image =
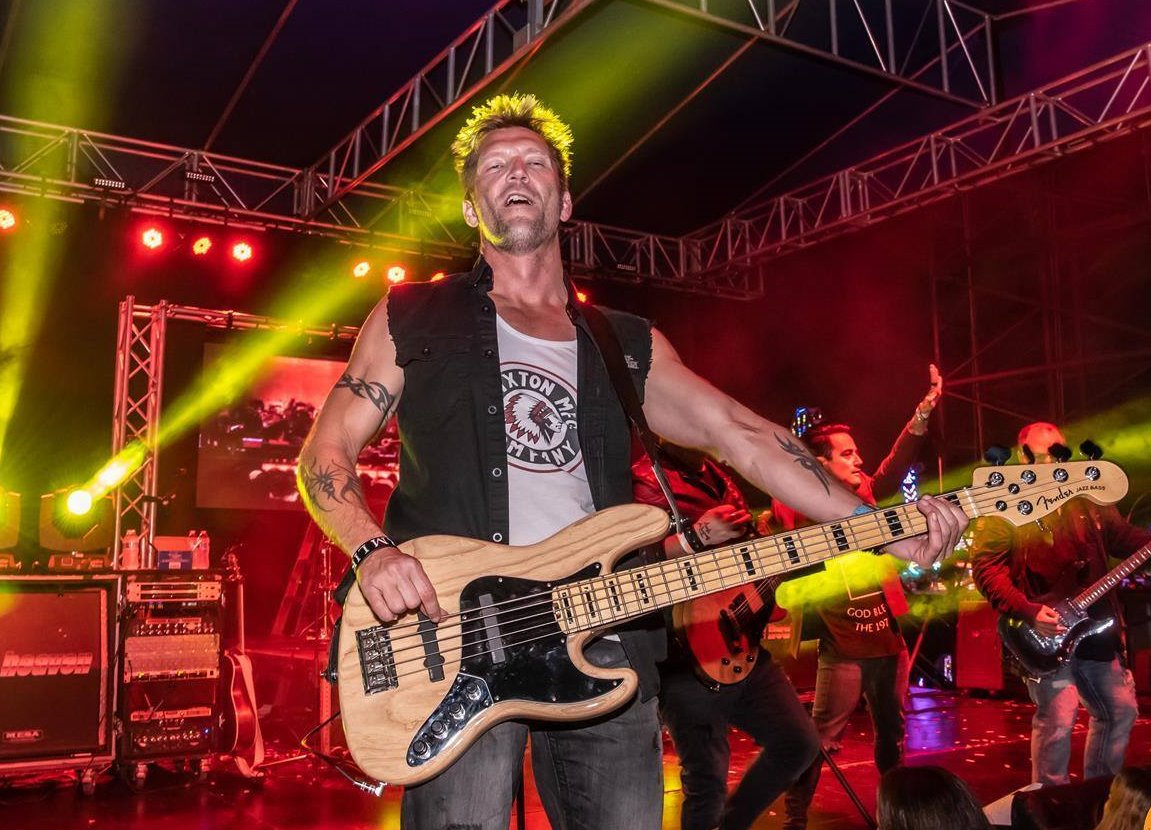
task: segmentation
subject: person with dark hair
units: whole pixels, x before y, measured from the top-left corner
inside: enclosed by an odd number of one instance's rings
[[[975,584],[998,612],[1029,622],[1039,633],[1050,637],[1063,629],[1060,617],[1053,607],[1090,585],[1110,569],[1109,557],[1126,557],[1151,540],[1151,533],[1125,522],[1114,505],[1101,506],[1079,497],[1062,501],[1057,509],[1037,521],[1017,528],[998,518],[981,518],[973,526],[972,566]],[[1041,678],[1025,678],[1029,696],[1036,705],[1031,737],[1032,781],[1046,786],[1068,783],[1072,732],[1081,700],[1091,717],[1084,757],[1084,778],[1117,774],[1122,767],[1130,734],[1138,712],[1132,674],[1122,663],[1120,608],[1114,592],[1088,609],[1089,617],[1112,622],[1108,629],[1081,641],[1071,658],[1054,673]],[[1067,442],[1057,425],[1038,421],[1024,427],[1018,435],[1020,461],[1053,462]]]
[[[978,802],[961,779],[944,768],[936,766],[904,766],[891,769],[882,776],[877,794],[877,812],[878,830],[979,830],[990,830],[991,826]]]
[[[686,630],[670,640],[668,659],[660,664],[660,714],[672,738],[680,761],[683,798],[680,820],[681,830],[747,829],[818,757],[819,745],[816,730],[783,669],[765,651],[751,652],[758,644],[774,605],[770,597],[749,586],[723,601],[740,605],[744,615],[725,607],[726,623],[751,645],[745,675],[733,683],[717,683],[700,670],[701,655],[693,654]],[[744,496],[728,472],[705,456],[665,445],[661,461],[681,511],[693,524],[697,535],[711,548],[747,537],[751,515]],[[730,758],[729,730],[733,725],[745,733],[762,749],[729,797],[727,788]],[[656,479],[650,459],[644,456],[633,464],[637,501],[664,507],[668,504]],[[664,554],[667,559],[686,554],[675,534],[665,539]],[[713,620],[699,620],[694,627],[711,624]]]
[[[687,369],[664,336],[636,315],[581,306],[565,273],[558,227],[571,216],[571,130],[532,95],[499,95],[475,109],[451,148],[464,191],[463,219],[479,231],[481,255],[473,269],[438,281],[397,285],[373,310],[360,331],[348,365],[325,402],[298,459],[299,484],[313,518],[351,558],[351,572],[368,607],[385,625],[419,611],[437,625],[447,617],[422,561],[397,545],[443,533],[515,547],[539,543],[597,510],[632,501],[631,431],[588,320],[604,324],[620,343],[625,383],[631,382],[652,430],[670,440],[730,461],[759,488],[783,496],[821,520],[849,515],[861,505],[858,495],[834,485],[785,429],[756,415]],[[662,634],[631,627],[589,641],[583,655],[596,666],[634,669],[641,691],[630,703],[593,721],[560,723],[511,720],[493,725],[434,778],[404,789],[401,824],[404,828],[505,828],[529,735],[535,784],[553,827],[658,829],[662,816],[662,745],[655,698],[659,681],[655,666],[665,641]],[[399,482],[386,507],[383,532],[367,508],[355,469],[357,454],[394,411],[402,443]],[[943,499],[920,503],[930,531],[923,537],[895,541],[888,550],[928,565],[953,546],[967,522],[964,513]]]
[[[903,699],[907,691],[909,672],[908,652],[896,618],[908,610],[899,577],[885,560],[865,555],[855,558],[848,569],[843,558],[829,563],[826,573],[817,576],[822,590],[813,610],[790,606],[794,644],[813,635],[819,639],[819,659],[812,715],[824,749],[834,752],[861,697],[866,698],[875,733],[875,763],[881,774],[898,765],[902,758],[904,733]],[[893,448],[872,475],[863,470],[863,460],[847,424],[826,422],[809,429],[802,438],[825,470],[870,505],[897,492],[904,475],[914,461],[932,413],[942,393],[942,380],[935,365],[929,367],[930,388],[897,438]],[[785,830],[803,830],[821,773],[823,760],[819,757],[787,793]],[[808,524],[808,520],[786,504],[775,502],[775,517],[785,531]]]
[[[1151,811],[1151,772],[1144,768],[1126,767],[1112,781],[1107,800],[1104,806],[1102,819],[1095,830],[1145,830]]]

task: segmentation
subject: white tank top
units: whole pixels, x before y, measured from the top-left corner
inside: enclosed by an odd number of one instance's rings
[[[497,331],[501,368],[510,509],[510,545],[534,544],[595,510],[577,433],[577,341],[549,341],[522,334],[497,316]]]

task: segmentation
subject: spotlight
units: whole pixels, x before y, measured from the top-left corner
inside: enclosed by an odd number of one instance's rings
[[[443,280],[446,276],[445,272],[441,271],[438,271],[430,277],[430,282],[437,282]]]
[[[389,283],[396,284],[403,282],[406,277],[406,268],[402,265],[396,264],[389,267],[387,271],[387,279]]]
[[[586,304],[588,301],[588,296],[586,292],[576,290],[576,297],[578,302]]]
[[[244,241],[235,243],[232,247],[231,252],[232,258],[239,262],[245,262],[251,259],[253,255],[253,249],[251,245]]]
[[[150,226],[145,229],[141,235],[141,243],[150,250],[157,250],[163,245],[164,239],[163,233],[158,227]]]
[[[352,270],[352,273],[355,278],[359,279],[363,278],[369,274],[371,270],[371,266],[370,262],[364,260],[355,264]]]
[[[92,179],[92,183],[93,187],[100,189],[122,191],[127,189],[126,183],[121,180],[98,176]]]
[[[0,487],[0,549],[12,548],[16,546],[18,540],[21,514],[21,497],[19,493],[7,491]]]
[[[93,506],[93,501],[91,493],[84,489],[77,489],[69,493],[66,500],[66,505],[69,512],[75,516],[83,516],[90,512]]]
[[[7,208],[0,208],[0,231],[8,231],[13,229],[17,222],[15,213],[11,210]]]
[[[73,511],[72,499],[84,490],[61,490],[41,497],[39,524],[39,544],[44,550],[74,552],[90,551],[111,547],[114,523],[111,498],[107,496],[94,500],[88,494],[89,509],[80,516]]]
[[[207,254],[211,249],[213,244],[211,238],[207,236],[200,236],[193,242],[192,249],[193,254],[197,256],[202,256]]]

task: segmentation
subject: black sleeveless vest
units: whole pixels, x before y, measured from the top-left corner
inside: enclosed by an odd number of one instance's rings
[[[449,534],[506,543],[509,531],[506,438],[494,302],[490,300],[491,270],[481,258],[472,272],[453,275],[435,283],[413,283],[392,287],[388,302],[388,317],[399,366],[404,370],[404,386],[397,411],[401,450],[399,485],[388,502],[383,529],[398,542],[429,534]],[[574,297],[568,306],[577,330],[578,408],[577,427],[595,509],[632,502],[631,429]],[[602,308],[618,336],[641,401],[651,360],[651,325],[646,319]],[[654,664],[666,651],[665,637],[654,620],[619,632],[630,661],[641,677],[641,695],[646,699],[659,689]]]

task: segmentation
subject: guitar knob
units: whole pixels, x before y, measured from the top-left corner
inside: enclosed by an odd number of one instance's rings
[[[476,701],[480,699],[481,695],[481,691],[479,686],[475,681],[470,681],[464,688],[464,694],[469,700]]]
[[[436,719],[431,723],[430,730],[433,735],[438,738],[442,738],[448,731],[446,724],[441,720]]]
[[[420,740],[416,740],[412,745],[412,751],[418,758],[426,758],[430,753],[430,747],[427,742]]]
[[[742,673],[743,669],[742,666],[735,666],[733,669],[734,673],[738,674]]]
[[[730,662],[731,662],[729,658],[722,658],[721,660],[721,664],[726,666],[730,664]]]
[[[457,721],[461,721],[464,719],[465,713],[464,707],[460,704],[456,703],[449,708],[449,714],[452,719]]]

